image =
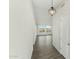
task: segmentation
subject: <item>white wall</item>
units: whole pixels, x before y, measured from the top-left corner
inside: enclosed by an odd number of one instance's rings
[[[32,52],[33,48],[33,45],[34,41],[33,43],[34,36],[33,38],[34,34],[35,24],[34,20],[35,20],[33,16],[33,12],[31,2],[30,0],[10,0],[10,45],[9,43],[10,47],[10,59],[31,59]]]
[[[61,8],[57,10],[56,14],[53,16],[52,22],[53,28],[52,27],[53,39],[53,44],[58,51],[65,57],[67,58],[65,59],[69,59],[69,48],[68,43],[70,42],[69,39],[69,25],[70,27],[69,23],[70,21],[69,17],[70,19],[69,14],[70,16],[69,11],[69,0],[67,0],[65,3],[64,7]]]

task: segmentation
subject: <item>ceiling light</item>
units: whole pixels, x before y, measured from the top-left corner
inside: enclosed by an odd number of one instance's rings
[[[56,12],[56,11],[52,6],[48,11],[48,12],[52,17]]]

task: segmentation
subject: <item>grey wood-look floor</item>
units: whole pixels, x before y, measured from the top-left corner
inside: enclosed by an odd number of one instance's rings
[[[35,49],[33,51],[32,58],[30,59],[65,59],[53,46],[51,42],[51,36],[41,36],[37,38],[36,41],[36,42],[33,49]]]

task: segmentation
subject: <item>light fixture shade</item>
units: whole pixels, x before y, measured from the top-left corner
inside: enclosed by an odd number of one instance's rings
[[[52,17],[55,13],[57,11],[52,7],[48,10],[48,12]]]

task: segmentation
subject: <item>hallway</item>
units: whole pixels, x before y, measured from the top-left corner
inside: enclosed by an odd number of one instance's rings
[[[52,45],[51,36],[38,36],[36,40],[36,42],[34,46],[33,54],[32,55],[32,59],[65,59]]]

